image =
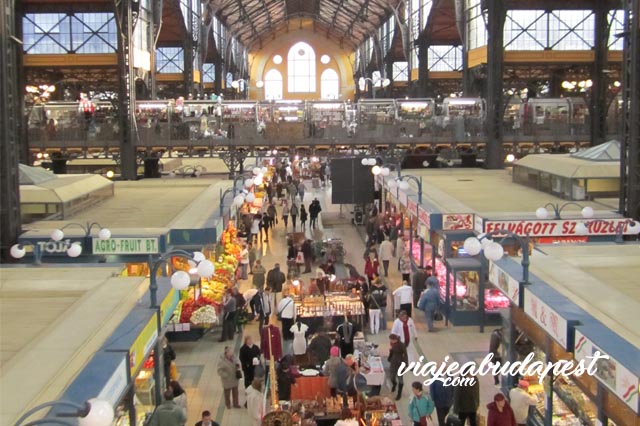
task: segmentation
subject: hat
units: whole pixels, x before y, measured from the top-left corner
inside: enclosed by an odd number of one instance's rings
[[[254,357],[252,361],[252,365],[255,366],[259,365],[260,363],[259,359],[256,357]]]
[[[524,380],[520,380],[518,383],[518,385],[520,388],[527,389],[529,387],[530,383],[528,381]]]
[[[332,346],[330,350],[330,354],[332,357],[336,357],[339,356],[339,348],[336,346]]]
[[[427,278],[426,283],[429,286],[437,286],[438,284],[439,283],[437,278],[433,276],[431,276]]]
[[[502,393],[498,393],[494,395],[494,402],[502,401],[506,399]]]

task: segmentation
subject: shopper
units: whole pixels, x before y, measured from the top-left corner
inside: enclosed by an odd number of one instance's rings
[[[426,288],[426,280],[429,278],[427,273],[423,267],[418,267],[417,270],[412,279],[413,297],[413,305],[417,307],[418,306],[418,302],[423,292]]]
[[[307,211],[305,208],[304,204],[301,203],[300,208],[300,214],[301,230],[304,231],[305,229],[308,216]]]
[[[307,352],[309,356],[310,364],[320,367],[330,358],[330,352],[332,345],[332,341],[328,334],[325,331],[324,327],[320,326],[314,335],[309,340],[308,348]]]
[[[313,260],[313,251],[311,245],[312,241],[308,239],[305,239],[301,246],[301,250],[304,256],[304,261],[305,269],[302,273],[306,274],[307,273],[311,273],[311,268]]]
[[[163,336],[162,343],[163,348],[164,374],[166,382],[166,386],[168,387],[172,378],[174,378],[172,372],[172,365],[175,370],[175,364],[176,354],[175,352],[169,343],[167,338]]]
[[[277,305],[281,299],[282,295],[282,287],[286,280],[285,274],[281,272],[279,263],[275,263],[274,268],[267,273],[266,282],[266,286],[270,288],[273,296],[273,300],[274,304],[272,311],[275,311],[275,305]]]
[[[252,240],[254,244],[258,242],[258,234],[260,234],[260,238],[262,238],[261,226],[262,218],[260,214],[256,214],[253,218],[251,226],[251,240]]]
[[[283,201],[282,213],[282,217],[285,229],[286,230],[288,226],[288,220],[290,213],[290,208],[289,208],[287,200]],[[291,203],[294,204],[296,203]]]
[[[314,199],[310,205],[309,209],[310,221],[310,227],[314,229],[316,228],[317,224],[317,219],[319,215],[322,210],[319,200],[315,197]]]
[[[282,324],[283,340],[293,340],[293,335],[291,329],[294,324],[295,319],[296,315],[296,310],[295,303],[292,297],[287,293],[286,293],[282,300],[278,303],[277,311],[277,315],[280,317]]]
[[[323,375],[328,377],[328,384],[332,398],[337,396],[336,390],[338,386],[339,377],[338,376],[338,368],[341,363],[342,365],[342,360],[340,356],[340,352],[338,346],[332,346],[330,350],[330,358],[326,362],[323,368]]]
[[[417,381],[412,383],[412,389],[413,395],[410,401],[408,409],[409,411],[409,415],[413,422],[414,426],[423,426],[428,424],[427,420],[432,420],[431,416],[434,410],[434,403],[429,396],[430,395],[424,393],[422,383]]]
[[[391,333],[399,336],[401,342],[403,342],[408,350],[413,340],[417,340],[417,332],[414,321],[408,315],[405,311],[400,311],[398,318],[394,322],[391,331]]]
[[[183,426],[186,422],[187,418],[181,407],[174,402],[173,391],[172,389],[168,389],[163,392],[164,402],[160,405],[157,408],[152,419],[151,426]]]
[[[196,422],[194,426],[221,426],[216,422],[211,419],[211,415],[210,411],[206,410],[202,412],[202,417],[200,421]]]
[[[183,411],[186,417],[188,412],[187,407],[187,396],[185,391],[177,380],[172,380],[170,383],[169,389],[171,389],[173,393],[173,400]]]
[[[353,323],[349,321],[349,320],[346,314],[342,323],[338,325],[336,329],[337,337],[340,346],[340,350],[342,358],[344,358],[349,354],[353,354],[354,350],[354,339],[356,331],[355,327]]]
[[[238,388],[240,365],[236,359],[231,348],[227,346],[224,348],[224,352],[218,361],[217,372],[221,379],[224,391],[225,405],[227,409],[234,408],[240,408],[238,398]]]
[[[259,302],[257,304],[257,311],[259,318],[259,330],[262,330],[263,326],[269,324],[269,318],[273,312],[272,307],[274,303],[272,294],[270,288],[266,287],[264,290],[260,290],[258,294],[259,298]]]
[[[253,286],[259,290],[261,290],[264,288],[265,280],[266,270],[262,264],[261,265],[261,260],[257,259],[253,267],[253,273],[252,282]]]
[[[222,334],[219,342],[223,342],[227,340],[227,339],[232,340],[234,336],[236,317],[236,313],[237,301],[233,294],[232,289],[227,289],[223,298],[223,311],[222,330]]]
[[[496,393],[492,402],[486,405],[488,410],[486,426],[516,426],[516,423],[513,410],[502,393]]]
[[[269,229],[272,225],[271,217],[266,212],[262,217],[262,228],[264,231],[264,238],[263,242],[269,243]],[[262,232],[261,234],[261,239],[262,237]]]
[[[390,373],[392,386],[391,393],[395,392],[397,387],[396,401],[401,399],[404,382],[403,375],[399,375],[398,371],[402,363],[409,364],[406,347],[400,339],[399,335],[393,333],[389,336],[390,346],[388,359],[390,366]]]
[[[443,381],[439,380],[434,380],[430,386],[430,390],[431,398],[433,399],[438,419],[438,424],[441,426],[445,426],[445,419],[453,404],[453,387],[444,385]]]
[[[299,198],[300,196],[300,202],[304,202],[304,197],[306,189],[306,187],[302,180],[301,180],[297,187]]]
[[[262,393],[263,381],[259,379],[253,379],[250,385],[246,389],[246,401],[249,418],[249,426],[261,426],[264,413],[263,395]]]
[[[244,342],[239,351],[239,359],[244,377],[244,386],[246,390],[249,387],[254,378],[254,370],[253,359],[261,357],[261,351],[259,347],[253,343],[252,337],[248,336],[244,338]]]
[[[283,359],[278,367],[277,372],[277,379],[278,399],[285,401],[289,401],[291,398],[291,388],[294,383],[295,385],[295,379],[290,369],[290,361],[287,359]]]
[[[287,194],[291,201],[293,203],[297,194],[297,188],[296,184],[292,181],[287,185]]]
[[[535,396],[531,395],[528,391],[529,386],[529,382],[525,380],[520,380],[517,388],[512,389],[509,394],[510,404],[514,414],[515,420],[517,424],[523,426],[527,424],[529,412],[529,407],[537,405],[537,400]]]
[[[257,251],[255,247],[252,242],[249,242],[247,246],[248,248],[249,268],[249,274],[253,274],[253,268],[257,259]]]
[[[291,217],[292,223],[292,230],[295,232],[297,224],[296,222],[299,214],[299,210],[297,205],[294,201],[291,206],[289,213]]]
[[[369,317],[371,334],[376,334],[381,330],[386,330],[386,317],[387,295],[387,287],[383,285],[379,278],[374,279],[372,287],[370,288],[369,301]]]
[[[399,307],[401,311],[405,311],[410,318],[412,315],[412,311],[413,291],[412,287],[409,285],[408,281],[404,280],[401,286],[394,290],[393,295],[394,297],[398,297],[400,305]]]
[[[241,279],[245,280],[248,279],[249,257],[249,251],[246,244],[243,244],[240,253],[240,261],[241,275]]]
[[[437,288],[438,280],[434,277],[430,277],[427,279],[428,289],[424,292],[423,292],[418,303],[418,308],[424,312],[429,332],[434,330],[433,324],[435,312],[438,310],[440,303],[440,296],[439,291]]]
[[[479,406],[479,383],[476,377],[472,384],[469,384],[469,381],[462,380],[460,385],[454,387],[453,406],[452,412],[458,416],[461,425],[464,426],[468,418],[470,426],[477,426],[477,413]],[[474,376],[468,375],[462,377],[471,378]]]
[[[500,351],[500,348],[502,344],[503,334],[503,328],[502,327],[493,330],[490,337],[489,349],[489,353],[493,355],[492,362],[495,363],[501,363],[502,359]],[[500,374],[494,374],[494,384],[498,387],[500,384]],[[497,369],[493,370],[497,372]]]
[[[276,207],[274,203],[269,203],[268,207],[267,208],[267,214],[269,218],[269,227],[273,230],[277,224],[277,212]],[[268,235],[267,238],[268,240]]]
[[[402,231],[401,230],[398,234],[398,239],[397,237],[396,243],[395,256],[397,257],[398,261],[397,265],[398,269],[399,272],[400,270],[400,265],[402,257],[403,257],[406,250],[406,244],[403,235]]]
[[[402,275],[402,280],[405,281],[410,282],[410,277],[412,269],[412,267],[411,262],[408,251],[407,253],[406,251],[400,259],[400,271]]]
[[[365,263],[364,272],[369,284],[373,283],[372,282],[374,277],[379,275],[379,263],[377,258],[375,252],[369,252],[367,257],[365,259]]]
[[[378,257],[382,262],[384,270],[384,277],[388,277],[389,264],[393,256],[394,247],[387,236],[384,241],[379,245],[378,252]]]

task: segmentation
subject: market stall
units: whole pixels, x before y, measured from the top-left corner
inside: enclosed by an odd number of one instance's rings
[[[364,307],[359,293],[357,290],[350,292],[332,292],[331,290],[345,284],[333,284],[324,295],[312,296],[297,296],[294,298],[296,309],[296,316],[309,327],[311,333],[315,332],[318,328],[323,327],[327,330],[335,330],[339,324],[343,322],[345,317],[348,317],[358,330],[362,330],[364,318]]]

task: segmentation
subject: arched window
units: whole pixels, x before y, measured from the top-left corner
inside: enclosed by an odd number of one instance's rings
[[[338,99],[339,95],[339,79],[338,75],[336,71],[332,69],[327,69],[321,73],[321,99]]]
[[[281,73],[275,69],[271,69],[265,74],[264,81],[264,91],[266,100],[281,100],[283,96],[283,79]]]
[[[315,53],[312,47],[306,43],[302,42],[298,42],[290,48],[287,59],[288,73],[288,91],[292,93],[311,93],[316,92],[316,64]]]

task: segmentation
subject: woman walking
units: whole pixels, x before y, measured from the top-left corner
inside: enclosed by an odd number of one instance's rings
[[[299,211],[297,206],[296,203],[293,203],[290,209],[289,213],[291,217],[293,230],[294,232],[296,229],[296,222]]]
[[[414,426],[421,426],[429,424],[429,419],[432,425],[434,423],[431,415],[433,412],[435,407],[433,402],[430,397],[423,392],[423,384],[417,381],[412,383],[413,396],[409,404],[409,414],[413,422]]]
[[[286,230],[288,226],[288,220],[290,212],[290,209],[286,200],[284,200],[283,203],[282,214],[282,218],[284,223],[285,229]]]
[[[308,216],[308,214],[305,208],[304,204],[301,204],[300,209],[300,214],[301,230],[304,231],[306,224]]]

